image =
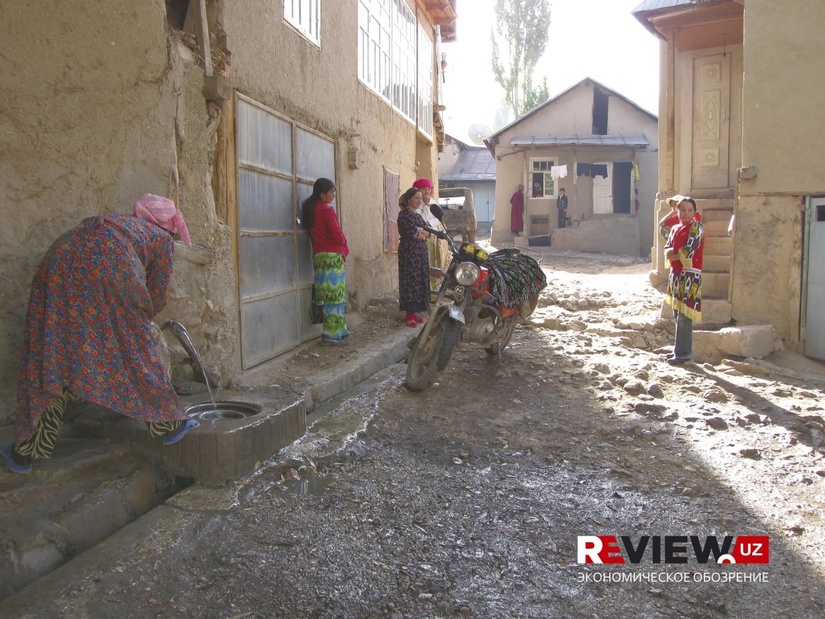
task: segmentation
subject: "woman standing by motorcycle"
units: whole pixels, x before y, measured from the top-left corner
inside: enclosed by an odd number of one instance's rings
[[[429,264],[427,242],[429,235],[424,229],[425,223],[420,214],[416,212],[422,201],[422,194],[419,188],[411,187],[402,194],[399,200],[400,211],[397,220],[399,236],[398,260],[399,280],[399,304],[401,310],[406,312],[405,323],[412,328],[424,322],[424,318],[418,314],[427,311],[429,296]]]

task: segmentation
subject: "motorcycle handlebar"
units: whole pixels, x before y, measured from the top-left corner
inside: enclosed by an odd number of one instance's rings
[[[453,241],[452,237],[445,232],[426,226],[424,226],[423,229],[424,230],[440,239],[447,241],[451,250],[452,254],[457,254],[458,252]]]

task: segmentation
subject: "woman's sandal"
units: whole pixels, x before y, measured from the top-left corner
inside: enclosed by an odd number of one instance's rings
[[[171,434],[164,436],[163,441],[163,445],[172,445],[182,440],[189,431],[200,426],[199,422],[193,419],[188,419],[178,430]]]
[[[14,460],[13,453],[13,443],[9,443],[2,448],[2,454],[6,461],[8,469],[13,473],[22,474],[27,474],[32,472],[32,464],[20,464]]]
[[[405,323],[407,326],[412,328],[416,328],[419,324],[415,318],[410,318],[405,321]]]
[[[418,315],[416,315],[415,320],[416,323],[418,324],[422,324],[425,322],[425,318]]]

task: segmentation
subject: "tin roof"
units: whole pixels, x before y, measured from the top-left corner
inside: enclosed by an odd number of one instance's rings
[[[495,181],[495,162],[489,150],[483,147],[470,147],[461,151],[455,165],[450,172],[439,177],[440,181]]]
[[[642,12],[674,7],[693,4],[693,0],[644,0],[641,4],[632,10],[631,13]]]
[[[518,146],[618,146],[642,148],[648,146],[649,142],[643,134],[626,135],[615,134],[611,135],[581,135],[516,137],[510,140],[510,145]]]

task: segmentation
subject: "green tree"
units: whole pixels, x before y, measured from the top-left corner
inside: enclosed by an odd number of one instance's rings
[[[533,87],[533,72],[547,45],[550,22],[550,0],[495,0],[496,23],[491,29],[492,57],[492,68],[497,83],[505,90],[505,102],[517,118],[536,105],[544,101],[549,97],[546,78],[541,86]]]

